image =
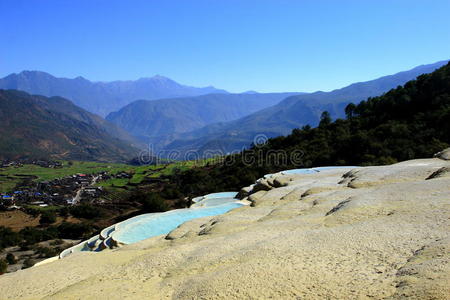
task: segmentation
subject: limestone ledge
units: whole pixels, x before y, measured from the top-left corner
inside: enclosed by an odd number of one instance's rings
[[[253,204],[233,210],[223,215],[198,219],[184,223],[166,236],[156,237],[110,251],[97,253],[78,253],[57,261],[26,270],[0,276],[1,299],[92,299],[97,298],[120,299],[324,299],[447,299],[450,294],[450,162],[443,153],[434,158],[408,161],[388,166],[329,170],[313,174],[297,175],[276,174],[242,190],[239,196]]]

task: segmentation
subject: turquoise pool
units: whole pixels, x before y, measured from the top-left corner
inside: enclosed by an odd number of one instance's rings
[[[219,192],[221,193],[216,193],[208,194],[204,196],[203,197],[203,198],[208,199],[225,198],[233,198],[239,193],[235,192]]]
[[[234,202],[211,206],[175,210],[162,213],[141,216],[134,220],[130,219],[127,224],[121,224],[112,235],[113,240],[125,244],[135,243],[148,238],[160,235],[167,234],[178,226],[187,221],[198,218],[223,214],[233,209],[243,206],[243,204],[235,202],[236,198]]]
[[[285,175],[298,174],[312,174],[324,171],[337,169],[356,168],[358,168],[355,166],[331,166],[327,167],[317,167],[313,168],[295,169],[282,171],[281,173]]]
[[[215,206],[227,203],[232,203],[237,201],[239,199],[231,198],[213,198],[209,199],[205,199],[191,205],[191,208],[200,207],[206,207]]]
[[[234,198],[237,196],[238,192],[223,192],[219,193],[216,193],[210,194],[200,197],[194,198],[193,201],[194,202],[191,206],[192,208],[197,207],[214,206],[237,201],[238,200]]]
[[[203,201],[209,199],[218,199],[231,198],[235,198],[235,196],[239,193],[237,192],[221,192],[219,193],[215,193],[209,194],[202,196],[193,198],[192,201],[195,203]]]

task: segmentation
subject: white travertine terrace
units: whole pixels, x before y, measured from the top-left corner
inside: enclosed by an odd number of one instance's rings
[[[309,174],[274,174],[241,191],[240,197],[251,202],[253,206],[244,206],[218,216],[200,218],[185,223],[166,235],[156,237],[110,251],[97,253],[76,253],[66,258],[26,270],[0,276],[1,299],[79,299],[83,298],[134,299],[366,299],[448,299],[450,292],[450,161],[438,158],[409,161],[387,166],[346,169],[331,169]]]

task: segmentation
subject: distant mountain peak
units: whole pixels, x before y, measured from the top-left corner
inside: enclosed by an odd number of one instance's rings
[[[18,74],[14,73],[0,79],[0,89],[15,89],[24,91],[28,93],[41,95],[49,97],[54,96],[61,96],[69,99],[77,105],[91,112],[104,116],[112,112],[120,109],[133,101],[140,99],[153,100],[166,98],[189,97],[197,96],[214,93],[227,93],[226,91],[210,87],[194,87],[181,84],[167,77],[158,74],[152,77],[142,78],[135,80],[121,80],[109,82],[94,82],[80,76],[73,78],[62,78],[56,77],[46,72],[25,70]]]
[[[55,77],[48,73],[43,71],[33,70],[24,70],[19,73],[14,73],[9,75],[11,76],[15,76],[13,75],[19,76],[23,76],[27,77],[32,76],[38,76],[53,77]]]
[[[167,82],[165,81],[175,82],[175,81],[167,77],[158,74],[150,77],[142,77],[136,80],[139,81],[152,81],[157,82],[155,81]]]
[[[9,76],[18,77],[25,77],[29,79],[38,78],[54,79],[55,80],[60,79],[64,79],[82,81],[90,81],[85,78],[81,76],[78,76],[72,79],[73,78],[59,77],[54,76],[51,74],[43,71],[35,70],[24,70],[19,73],[14,73],[9,75],[8,78]]]
[[[151,79],[158,80],[172,80],[167,77],[157,74],[158,75],[153,75],[155,76],[151,77]]]
[[[19,73],[17,74],[50,74],[48,73],[43,71],[35,70],[24,70]],[[18,73],[13,73],[16,74]]]

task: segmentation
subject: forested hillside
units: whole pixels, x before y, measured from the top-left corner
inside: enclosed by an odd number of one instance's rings
[[[194,169],[178,174],[171,181],[176,183],[169,188],[178,190],[185,194],[194,193],[198,195],[207,192],[233,190],[252,183],[265,174],[287,169],[331,165],[371,165],[388,164],[411,159],[429,157],[450,145],[450,63],[432,73],[419,76],[418,78],[379,97],[370,98],[357,105],[351,104],[346,107],[345,111],[347,118],[332,122],[328,113],[324,112],[318,127],[305,126],[300,129],[294,129],[290,135],[271,139],[264,145],[257,145],[242,153],[226,157],[224,162],[207,168]]]
[[[0,90],[0,159],[35,158],[67,159],[97,161],[116,161],[125,162],[136,156],[139,151],[134,147],[136,143],[132,137],[122,130],[101,118],[78,107],[66,99],[59,97],[53,97],[49,98],[42,96],[31,95],[24,92],[13,90]]]
[[[225,153],[233,152],[249,146],[256,134],[264,134],[269,137],[275,137],[288,134],[294,129],[305,125],[318,126],[322,111],[328,111],[333,119],[345,117],[344,110],[349,103],[358,103],[370,97],[379,96],[398,86],[415,79],[420,75],[430,73],[447,64],[448,61],[441,61],[436,63],[417,67],[410,70],[364,82],[355,83],[343,88],[327,92],[317,92],[289,97],[277,104],[234,121],[209,125],[185,134],[180,138],[166,146],[165,150],[174,150],[183,153],[193,150],[197,151],[203,156],[207,150],[219,150]]]

